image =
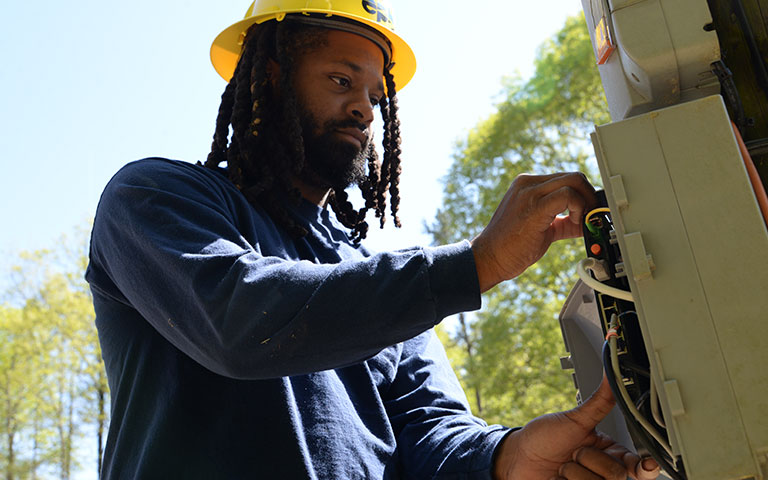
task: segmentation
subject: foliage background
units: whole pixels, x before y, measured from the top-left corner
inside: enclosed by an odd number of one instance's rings
[[[22,253],[9,273],[9,285],[0,298],[0,435],[0,471],[5,479],[69,478],[83,467],[94,472],[100,464],[108,416],[108,389],[94,322],[95,317],[89,288],[83,278],[87,260],[87,230],[83,229],[68,237],[63,235],[54,249]],[[95,458],[89,458],[81,452],[85,442],[92,442]]]
[[[563,28],[540,48],[535,64],[535,73],[528,81],[513,76],[504,82],[505,98],[496,107],[496,112],[480,123],[456,146],[454,160],[444,181],[443,206],[428,229],[436,245],[476,236],[488,222],[496,206],[515,177],[523,172],[541,174],[570,170],[583,171],[596,183],[597,175],[588,138],[594,124],[609,122],[607,107],[595,63],[595,59],[583,16],[569,18]],[[475,411],[489,422],[520,426],[540,414],[574,407],[575,393],[569,374],[560,369],[559,357],[565,354],[557,316],[575,280],[574,265],[584,254],[579,240],[554,244],[544,257],[515,280],[499,285],[484,295],[484,307],[479,313],[460,315],[456,328],[443,330],[441,334]]]

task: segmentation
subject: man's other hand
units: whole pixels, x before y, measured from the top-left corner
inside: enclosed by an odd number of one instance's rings
[[[614,480],[624,480],[628,477],[637,480],[652,480],[657,478],[660,472],[658,464],[651,458],[642,459],[605,435],[597,432],[593,429],[612,409],[615,401],[605,378],[599,388],[586,402],[570,411],[545,415],[532,420],[523,428],[508,435],[498,449],[494,465],[494,479],[499,480],[523,479],[528,480],[591,480],[595,479]]]
[[[561,239],[581,236],[581,222],[587,208],[596,205],[595,190],[582,173],[559,173],[548,175],[521,175],[514,180],[485,229],[471,242],[482,293],[499,283],[517,276],[544,255],[551,243]],[[568,217],[557,216],[567,210]]]

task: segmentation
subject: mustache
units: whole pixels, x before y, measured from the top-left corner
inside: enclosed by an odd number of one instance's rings
[[[326,124],[326,128],[330,129],[345,128],[357,128],[362,132],[369,133],[367,126],[353,119],[346,119],[348,120],[328,121]]]

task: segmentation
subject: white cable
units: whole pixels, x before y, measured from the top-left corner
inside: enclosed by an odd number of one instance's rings
[[[594,290],[618,299],[634,302],[634,298],[631,292],[610,286],[596,280],[586,270],[592,268],[596,261],[595,259],[590,257],[591,258],[582,259],[577,265],[577,272],[582,281],[588,286]]]
[[[609,340],[611,363],[618,389],[628,409],[632,415],[637,421],[659,444],[668,453],[671,458],[675,458],[673,451],[667,442],[642,414],[637,410],[626,389],[620,371],[618,356],[617,337],[612,335]],[[611,328],[615,328],[618,322],[618,318],[614,313],[611,318]]]

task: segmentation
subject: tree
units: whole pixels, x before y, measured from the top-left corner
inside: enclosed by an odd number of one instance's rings
[[[0,343],[4,346],[0,352],[0,415],[3,420],[1,427],[3,435],[3,451],[2,460],[5,480],[12,480],[24,472],[25,466],[20,464],[18,452],[19,448],[19,436],[33,408],[33,403],[29,393],[30,386],[34,384],[35,371],[33,362],[29,358],[30,343],[24,328],[23,317],[21,310],[4,306],[0,310]]]
[[[539,49],[533,77],[526,81],[516,78],[506,79],[503,86],[505,97],[492,115],[474,128],[465,140],[456,145],[453,164],[444,180],[443,206],[428,229],[437,244],[475,237],[488,222],[498,203],[515,177],[522,173],[547,173],[566,170],[581,170],[594,178],[588,135],[594,124],[608,122],[607,107],[595,64],[595,59],[584,19],[580,16],[568,19],[564,27]],[[554,244],[544,257],[514,281],[499,285],[484,295],[484,311],[459,321],[459,326],[447,335],[448,352],[464,352],[452,359],[476,411],[490,422],[518,425],[545,412],[572,407],[575,394],[568,375],[560,370],[558,358],[564,349],[557,319],[559,311],[574,281],[573,266],[583,254],[579,241]]]
[[[87,234],[82,230],[73,240],[62,237],[54,251],[47,250],[21,254],[18,263],[11,271],[12,283],[3,294],[4,303],[0,308],[0,407],[3,439],[0,460],[6,480],[18,478],[37,478],[42,473],[55,471],[60,479],[68,479],[79,467],[78,447],[88,431],[96,430],[98,457],[94,463],[100,468],[104,429],[106,422],[107,386],[94,321],[94,315],[90,291],[83,278],[86,261]]]

